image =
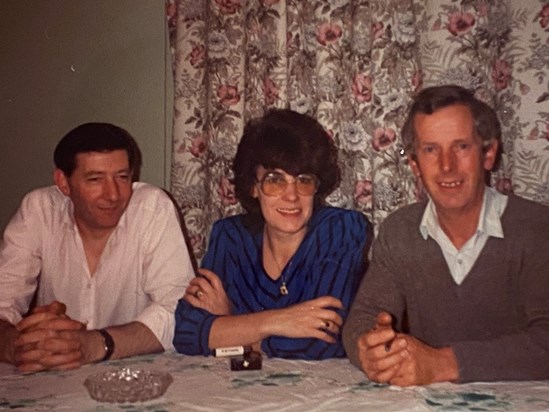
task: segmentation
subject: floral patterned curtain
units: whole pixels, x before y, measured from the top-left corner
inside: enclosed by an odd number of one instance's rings
[[[400,131],[411,96],[426,85],[449,83],[464,85],[496,108],[504,126],[504,157],[500,170],[492,176],[496,188],[549,204],[549,80],[549,2],[535,0],[166,0],[173,61],[175,99],[171,192],[181,207],[195,257],[203,257],[211,225],[216,219],[241,212],[232,187],[231,163],[245,123],[251,118],[261,116],[269,107],[286,107],[318,118],[338,147],[342,178],[340,188],[327,199],[330,204],[362,211],[377,226],[390,212],[421,197],[423,192],[411,173],[402,150]]]

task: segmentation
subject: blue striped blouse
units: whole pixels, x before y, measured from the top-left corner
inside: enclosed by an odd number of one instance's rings
[[[263,232],[252,233],[243,226],[241,216],[229,217],[216,222],[212,229],[208,251],[201,265],[214,272],[220,277],[232,306],[232,315],[253,313],[269,309],[278,309],[319,297],[328,295],[341,299],[344,309],[338,312],[345,319],[359,282],[365,270],[366,252],[365,247],[370,231],[369,223],[365,216],[359,212],[330,207],[318,209],[312,216],[307,233],[300,246],[283,271],[283,275],[275,282],[265,272],[262,262],[262,242]],[[211,325],[217,316],[193,306],[181,299],[177,305],[174,345],[178,352],[193,355],[209,355],[213,352],[207,347]],[[311,359],[321,359],[346,356],[339,334],[334,345],[315,338],[291,338],[280,336],[272,336],[262,340],[262,349],[268,357]],[[279,292],[283,276],[289,293],[285,296]]]

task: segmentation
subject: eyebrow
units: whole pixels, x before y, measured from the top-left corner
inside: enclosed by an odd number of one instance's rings
[[[461,143],[475,143],[477,139],[473,138],[469,138],[463,137],[461,138],[457,138],[449,141],[450,144]],[[438,142],[429,141],[425,141],[423,142],[418,142],[416,143],[420,146],[427,145],[435,145],[439,146],[442,145]]]
[[[111,174],[105,171],[104,171],[91,170],[84,173],[84,176],[97,175],[102,175]],[[126,169],[121,169],[117,171],[114,172],[114,174],[128,173],[129,175],[131,172],[132,171],[128,168],[124,168]]]

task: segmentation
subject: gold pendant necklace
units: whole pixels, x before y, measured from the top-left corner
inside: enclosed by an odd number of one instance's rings
[[[282,271],[281,267],[275,257],[272,248],[270,239],[267,234],[268,233],[264,232],[264,236],[265,236],[267,241],[266,243],[272,258],[275,264],[276,265],[281,277],[282,283],[279,289],[281,295],[288,295],[289,291],[286,285],[285,278]]]

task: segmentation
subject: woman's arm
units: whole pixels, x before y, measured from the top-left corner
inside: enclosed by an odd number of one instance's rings
[[[176,312],[176,326],[174,344],[178,352],[193,355],[210,355],[215,348],[231,346],[258,345],[264,339],[271,336],[278,336],[288,338],[310,338],[330,344],[335,343],[334,335],[339,334],[342,323],[342,317],[336,312],[343,307],[338,299],[328,296],[324,296],[282,309],[270,310],[254,313],[232,316],[216,316],[207,311],[193,306],[184,299],[180,299]]]
[[[253,345],[271,336],[280,336],[288,338],[314,338],[330,344],[336,343],[333,334],[338,334],[342,324],[342,317],[335,311],[342,308],[342,304],[338,299],[328,296],[324,296],[285,308],[234,316],[226,316],[218,317],[213,323],[210,331],[209,342],[209,347],[213,349],[218,347],[242,345]]]

